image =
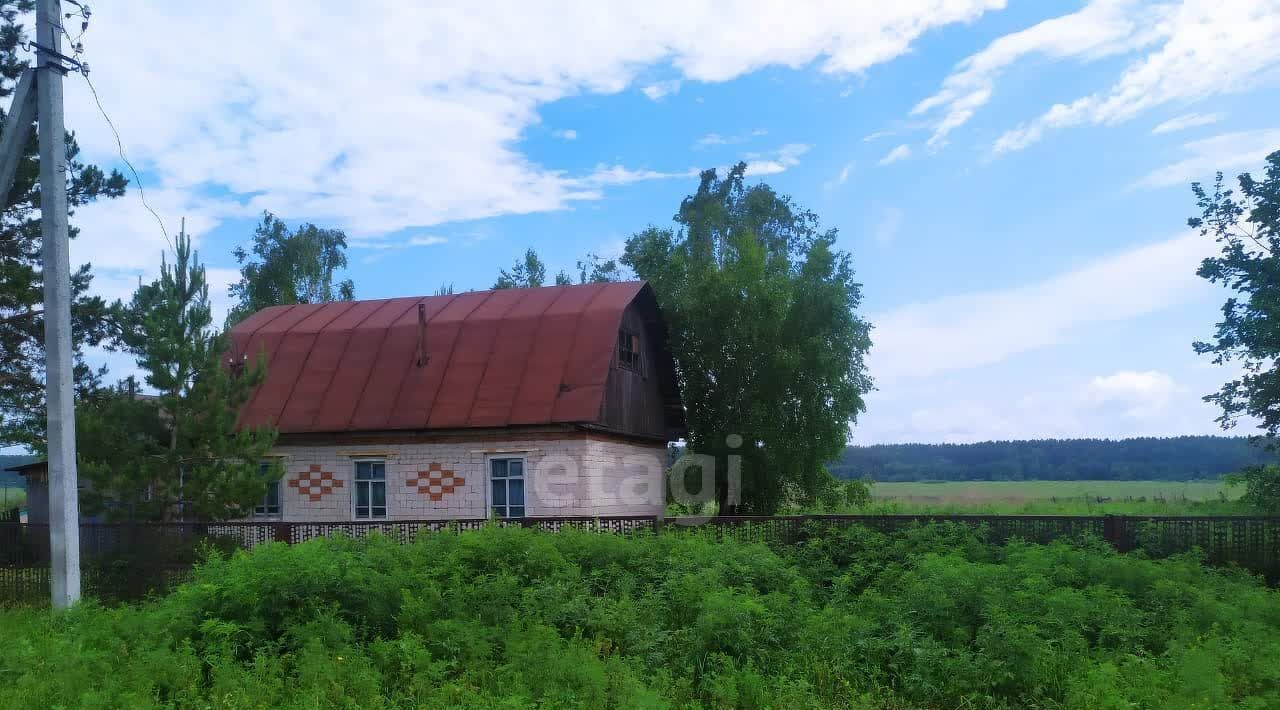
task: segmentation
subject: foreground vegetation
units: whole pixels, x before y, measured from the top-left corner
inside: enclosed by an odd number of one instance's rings
[[[1190,558],[1155,561],[1115,554],[1099,544],[989,546],[965,529],[935,526],[887,537],[863,530],[830,533],[789,549],[715,541],[698,533],[631,538],[569,531],[553,534],[513,528],[426,537],[410,546],[379,538],[319,540],[291,547],[274,544],[204,564],[191,584],[147,604],[110,608],[87,604],[63,615],[32,609],[0,611],[6,646],[0,666],[0,707],[789,707],[1217,707],[1231,703],[1258,708],[1280,705],[1280,595],[1244,574],[1208,570]]]
[[[871,511],[911,513],[1102,515],[1107,514],[1153,515],[1221,515],[1246,514],[1251,512],[1238,501],[1244,490],[1218,481],[984,481],[938,482],[877,482],[869,488],[872,499]]]

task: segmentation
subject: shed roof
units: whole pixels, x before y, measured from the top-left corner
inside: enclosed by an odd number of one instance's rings
[[[231,329],[231,353],[236,359],[267,357],[267,378],[241,412],[241,425],[273,425],[282,433],[437,429],[598,422],[622,313],[649,286],[644,282],[615,283],[481,291],[451,295],[270,307],[256,313]],[[420,340],[426,363],[417,364]]]

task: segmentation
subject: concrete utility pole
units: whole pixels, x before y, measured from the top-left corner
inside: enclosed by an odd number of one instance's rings
[[[70,310],[70,265],[65,163],[66,159],[63,105],[63,66],[61,60],[61,8],[59,0],[36,0],[36,75],[39,133],[44,309],[45,328],[48,467],[49,477],[50,541],[52,568],[52,605],[58,609],[70,606],[80,599],[78,480],[76,462],[73,386],[73,357]]]

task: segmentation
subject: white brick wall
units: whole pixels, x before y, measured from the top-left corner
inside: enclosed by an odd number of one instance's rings
[[[523,440],[401,444],[309,446],[280,446],[273,453],[282,457],[285,474],[281,483],[282,519],[292,522],[353,520],[354,461],[364,458],[380,458],[386,461],[387,519],[487,518],[487,488],[488,460],[493,457],[524,457],[526,513],[530,517],[555,516],[661,515],[665,505],[664,471],[666,451],[664,446],[642,445],[587,435],[557,440]],[[407,482],[418,479],[420,471],[428,471],[433,462],[465,482],[436,502]],[[314,463],[343,483],[315,502],[287,482],[307,473]]]

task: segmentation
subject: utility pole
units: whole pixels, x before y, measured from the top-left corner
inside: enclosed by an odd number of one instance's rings
[[[60,32],[62,20],[60,0],[36,0],[36,83],[38,108],[42,236],[42,257],[45,330],[48,470],[49,474],[50,542],[52,569],[52,604],[55,609],[67,608],[80,600],[78,480],[76,462],[73,386],[73,357],[70,310],[70,262],[65,164],[66,158],[63,104],[63,73]]]

